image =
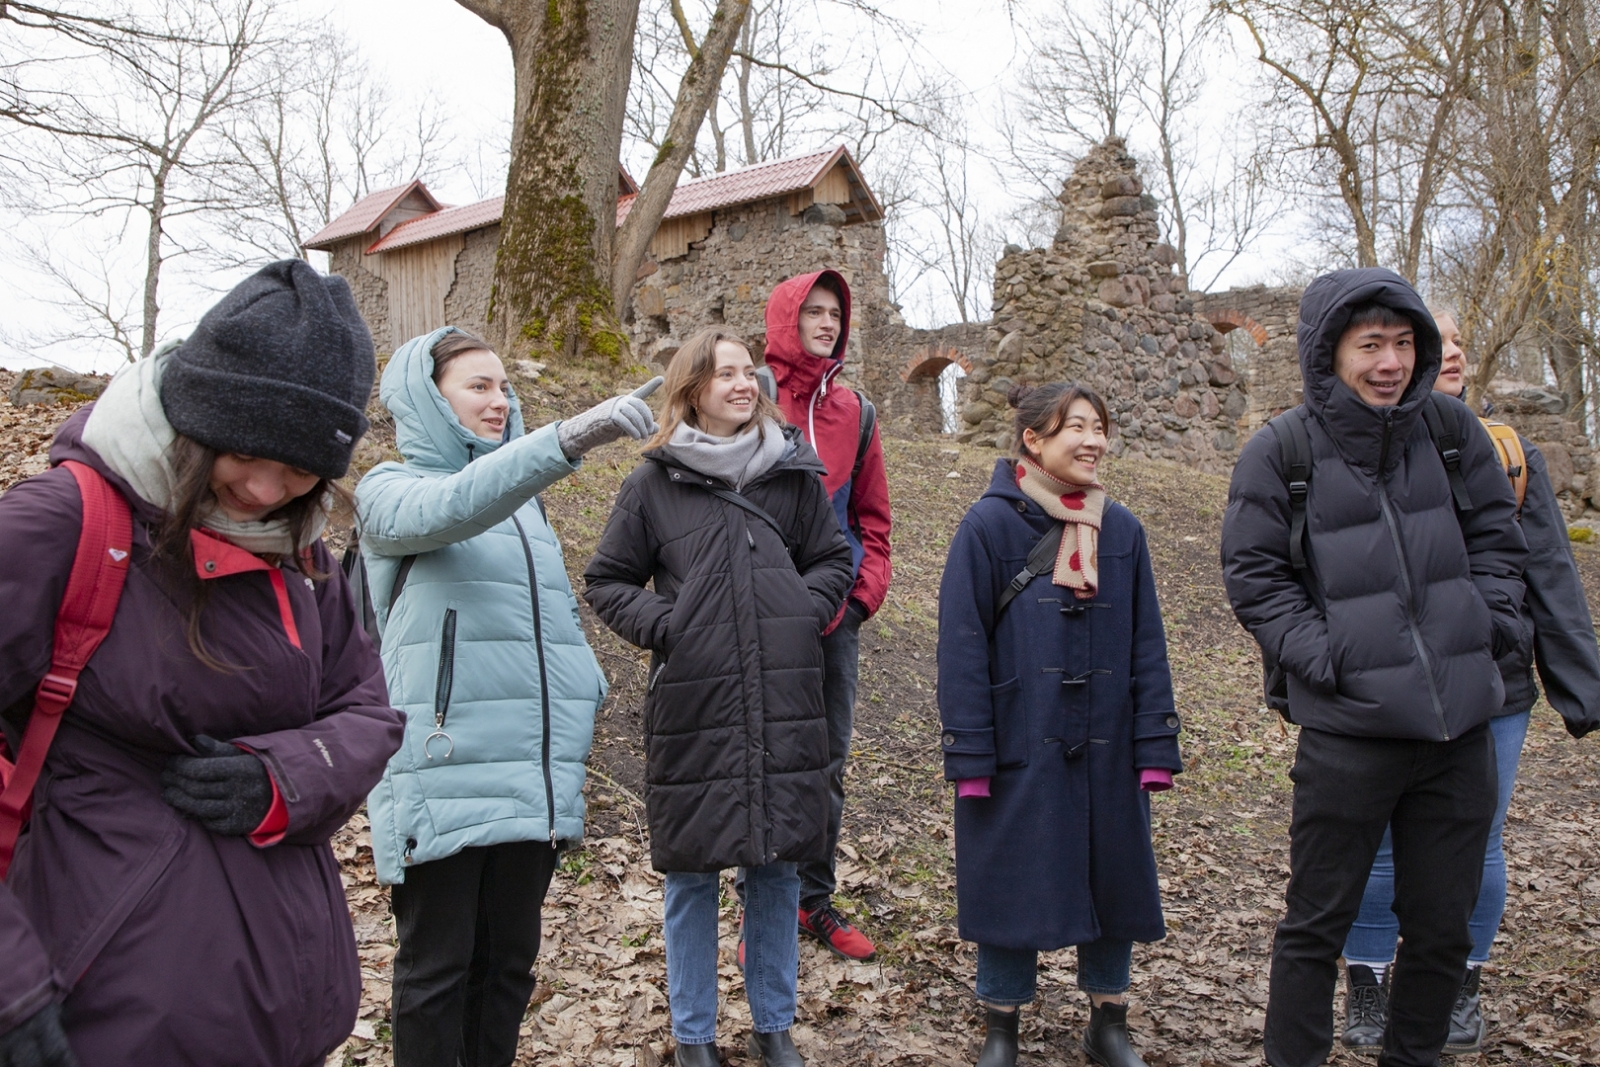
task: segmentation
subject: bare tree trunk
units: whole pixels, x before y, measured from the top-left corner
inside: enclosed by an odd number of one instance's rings
[[[639,266],[664,214],[686,160],[692,154],[696,137],[709,105],[719,91],[723,74],[749,8],[750,0],[719,0],[706,34],[683,76],[665,138],[618,235],[611,277],[611,290],[615,308],[619,311],[627,306]]]

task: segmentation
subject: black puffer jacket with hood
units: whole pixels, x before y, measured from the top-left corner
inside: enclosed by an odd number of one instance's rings
[[[1266,427],[1247,443],[1234,470],[1222,535],[1223,576],[1236,616],[1259,642],[1267,666],[1280,665],[1287,677],[1290,718],[1303,726],[1342,735],[1443,741],[1462,735],[1499,712],[1505,695],[1495,656],[1528,645],[1529,635],[1520,615],[1526,543],[1514,517],[1516,502],[1493,445],[1461,402],[1442,398],[1463,442],[1461,466],[1473,507],[1457,515],[1446,471],[1421,413],[1441,363],[1441,342],[1431,316],[1413,288],[1393,271],[1370,269],[1335,271],[1316,280],[1302,296],[1298,337],[1312,465],[1306,512],[1308,568],[1297,574],[1289,555],[1290,502],[1276,434]],[[1373,301],[1407,315],[1415,325],[1416,363],[1410,383],[1395,407],[1369,406],[1333,373],[1334,352],[1355,308]]]
[[[794,427],[787,427],[788,451],[774,466],[745,485],[741,494],[767,512],[786,532],[708,490],[731,486],[679,463],[667,449],[653,449],[624,481],[595,555],[585,570],[585,597],[608,627],[629,642],[653,652],[645,709],[647,804],[652,866],[659,871],[695,872],[826,858],[828,744],[822,699],[821,632],[834,618],[852,582],[852,559],[820,479],[824,466]]]

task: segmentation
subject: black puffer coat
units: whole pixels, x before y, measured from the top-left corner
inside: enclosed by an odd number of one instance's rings
[[[680,465],[662,450],[652,450],[624,482],[596,554],[585,571],[585,597],[606,624],[621,637],[653,653],[645,710],[647,802],[652,864],[659,871],[698,872],[826,857],[828,743],[823,708],[820,634],[836,613],[853,581],[852,560],[820,478],[824,466],[791,426],[789,451],[774,467],[745,486],[742,494],[782,525],[794,554],[771,524],[707,490],[727,484]]]
[[[1307,571],[1297,575],[1289,556],[1290,504],[1276,435],[1266,427],[1245,445],[1233,474],[1222,538],[1223,577],[1237,617],[1257,640],[1269,665],[1275,662],[1287,673],[1290,717],[1300,725],[1343,735],[1432,740],[1456,738],[1501,711],[1504,689],[1494,656],[1528,644],[1529,636],[1519,613],[1526,544],[1514,517],[1515,500],[1493,444],[1460,401],[1445,401],[1460,430],[1462,469],[1474,508],[1457,516],[1445,468],[1420,412],[1439,369],[1442,343],[1426,308],[1405,280],[1384,269],[1336,271],[1313,282],[1302,298],[1298,340],[1313,461],[1307,509]],[[1416,367],[1398,406],[1371,407],[1334,375],[1333,353],[1355,307],[1373,300],[1408,315],[1416,325]]]

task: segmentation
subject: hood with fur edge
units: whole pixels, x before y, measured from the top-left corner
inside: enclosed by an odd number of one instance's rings
[[[1407,441],[1437,376],[1442,360],[1442,340],[1429,310],[1417,291],[1396,272],[1380,268],[1336,270],[1315,279],[1301,298],[1297,340],[1306,408],[1322,423],[1347,463],[1376,474],[1385,458],[1389,467],[1398,462],[1404,447],[1391,447],[1384,456],[1385,433],[1391,445]],[[1413,322],[1416,358],[1412,376],[1397,405],[1377,408],[1366,403],[1334,373],[1334,352],[1357,307],[1369,303],[1381,304],[1408,317]]]
[[[383,370],[379,399],[394,417],[397,448],[408,464],[415,464],[418,468],[453,472],[463,468],[474,459],[497,449],[503,443],[524,435],[520,405],[514,391],[510,394],[506,436],[500,443],[475,436],[463,426],[432,380],[434,365],[430,350],[446,333],[464,332],[451,325],[409,340],[396,351]]]
[[[849,286],[841,274],[833,270],[823,270],[788,278],[773,289],[765,309],[766,335],[763,361],[772,368],[779,388],[789,390],[797,396],[809,396],[841,370],[848,341],[852,302]],[[840,332],[830,357],[816,357],[805,351],[798,330],[799,311],[806,297],[819,279],[825,275],[834,279],[842,296]]]

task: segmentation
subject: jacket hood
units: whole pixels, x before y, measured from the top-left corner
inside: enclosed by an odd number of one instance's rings
[[[1307,409],[1322,422],[1347,462],[1375,472],[1384,457],[1383,444],[1386,426],[1391,442],[1407,441],[1442,363],[1442,341],[1429,310],[1414,288],[1395,272],[1377,267],[1334,271],[1319,277],[1308,286],[1301,299],[1297,343]],[[1369,406],[1333,372],[1336,347],[1358,305],[1379,303],[1411,318],[1415,332],[1416,360],[1411,379],[1396,406],[1386,408]],[[1404,449],[1391,447],[1386,459],[1392,466]]]
[[[792,277],[779,284],[770,295],[765,312],[766,336],[763,360],[772,369],[780,389],[786,388],[798,395],[810,395],[841,369],[848,342],[852,302],[848,284],[838,271],[824,270]],[[816,357],[805,351],[799,336],[798,321],[801,305],[818,280],[826,275],[834,279],[842,295],[841,324],[839,336],[829,357]]]
[[[480,438],[466,430],[432,381],[434,365],[430,350],[445,334],[462,331],[452,325],[406,341],[392,356],[383,371],[379,398],[394,418],[397,449],[408,463],[424,468],[453,472],[461,469],[473,459],[498,449],[501,443]],[[525,433],[518,400],[512,391],[505,440],[514,440]]]

